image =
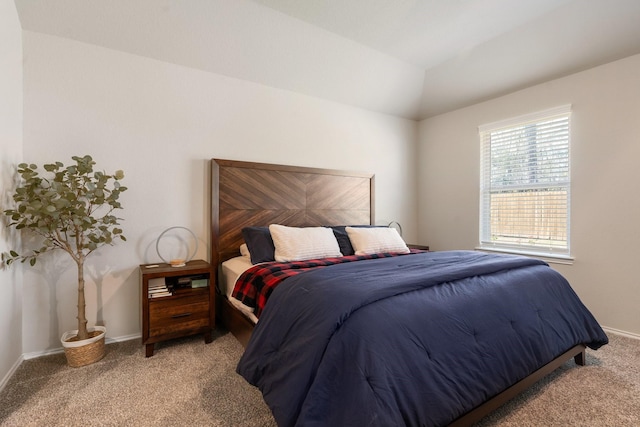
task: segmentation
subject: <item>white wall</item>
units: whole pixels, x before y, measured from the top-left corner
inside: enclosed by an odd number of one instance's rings
[[[416,236],[416,160],[417,123],[227,77],[38,33],[24,32],[24,159],[29,162],[70,161],[70,156],[90,154],[107,173],[122,168],[125,172],[124,184],[130,189],[123,195],[122,223],[128,242],[104,248],[88,259],[88,319],[106,324],[109,337],[125,337],[140,333],[138,264],[159,261],[155,251],[155,239],[167,227],[177,225],[189,227],[201,238],[198,257],[208,259],[209,229],[208,161],[211,157],[364,171],[376,173],[376,216],[379,222],[400,221],[409,240]],[[61,255],[40,261],[36,268],[25,270],[24,293],[24,352],[35,352],[60,347],[59,338],[63,331],[75,328],[75,277],[72,263]]]
[[[571,250],[576,262],[571,266],[553,265],[569,280],[576,291],[603,326],[640,336],[640,281],[637,270],[640,235],[640,196],[638,190],[640,175],[637,160],[640,156],[640,55],[625,59],[524,90],[496,99],[420,122],[418,182],[419,186],[419,240],[436,250],[459,249],[473,249],[478,243],[479,215],[479,143],[477,127],[484,124],[564,104],[572,104],[572,139]]]
[[[22,149],[22,126],[23,122],[22,103],[22,44],[20,23],[12,0],[0,0],[0,210],[4,210],[11,200],[10,191],[13,187],[15,165],[21,161]],[[22,332],[21,269],[19,265],[8,269],[0,268],[0,348],[0,390],[11,371],[16,367],[22,353]],[[17,236],[6,227],[6,216],[0,222],[0,253],[17,247],[19,243]]]

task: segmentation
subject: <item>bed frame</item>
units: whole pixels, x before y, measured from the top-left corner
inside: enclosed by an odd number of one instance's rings
[[[222,262],[239,254],[239,248],[243,241],[240,229],[247,226],[267,226],[273,223],[291,226],[354,225],[375,223],[374,209],[375,175],[357,172],[215,159],[211,159],[211,262],[218,273]],[[570,349],[549,363],[461,417],[451,425],[468,427],[490,413],[572,358],[578,366],[585,364],[585,345],[579,345]],[[218,294],[216,300],[216,311],[222,324],[246,347],[254,326],[249,319],[229,303],[224,295]]]

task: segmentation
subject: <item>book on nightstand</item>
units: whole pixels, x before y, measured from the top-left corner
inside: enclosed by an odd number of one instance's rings
[[[193,279],[191,282],[191,288],[206,288],[208,285],[208,279],[204,278],[200,279]]]
[[[167,296],[171,296],[173,294],[169,289],[166,284],[165,278],[157,278],[153,279],[150,279],[148,285],[148,298],[155,298]]]

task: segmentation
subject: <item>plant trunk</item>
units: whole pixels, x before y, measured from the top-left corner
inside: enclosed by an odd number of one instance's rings
[[[84,278],[83,269],[84,259],[82,256],[77,260],[78,278],[78,302],[77,306],[78,312],[77,316],[78,324],[78,334],[77,336],[79,340],[89,339],[87,328],[87,322],[86,318],[85,309]]]

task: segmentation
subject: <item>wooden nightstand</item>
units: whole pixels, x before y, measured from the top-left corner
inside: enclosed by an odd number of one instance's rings
[[[210,343],[212,339],[212,331],[215,326],[215,275],[210,264],[202,260],[189,261],[184,267],[173,267],[164,263],[140,265],[140,279],[142,310],[142,344],[146,346],[145,353],[146,357],[152,356],[154,352],[154,344],[161,341],[200,333],[204,334],[205,343]],[[166,284],[166,292],[161,288],[162,284]]]
[[[407,246],[411,249],[416,249],[429,251],[429,246],[414,244],[408,244],[407,242]]]

